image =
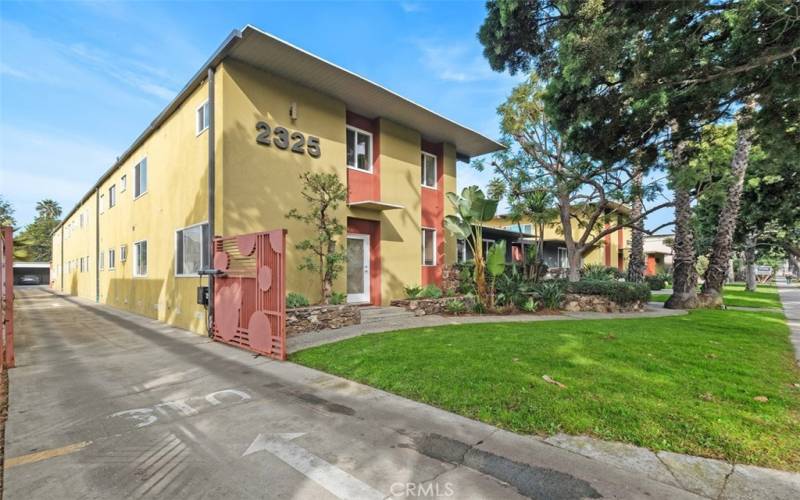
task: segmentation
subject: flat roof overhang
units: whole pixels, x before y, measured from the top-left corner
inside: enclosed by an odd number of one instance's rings
[[[348,207],[353,208],[359,208],[377,211],[382,211],[400,209],[404,208],[404,206],[397,204],[388,203],[374,200],[362,200],[364,201],[352,202],[348,202]]]

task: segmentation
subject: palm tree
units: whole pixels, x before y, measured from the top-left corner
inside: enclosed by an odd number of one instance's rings
[[[59,203],[54,200],[50,199],[45,199],[40,201],[36,205],[36,210],[39,217],[47,219],[56,219],[60,217],[62,213],[62,209],[59,204]]]

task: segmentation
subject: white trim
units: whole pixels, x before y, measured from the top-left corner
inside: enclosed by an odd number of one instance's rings
[[[127,253],[128,245],[126,244],[121,244],[119,247],[119,261],[121,264],[127,262]],[[123,254],[124,253],[124,257],[123,259]],[[124,248],[124,252],[123,252],[123,248]]]
[[[196,136],[200,136],[203,132],[209,128],[209,124],[210,122],[208,118],[208,107],[209,101],[206,99],[205,101],[195,108],[195,112],[194,116],[195,118],[196,132]],[[198,118],[198,111],[205,107],[203,114],[203,125],[200,124]],[[202,126],[204,128],[199,128]]]
[[[438,190],[438,160],[437,156],[421,150],[421,157],[429,157],[433,158],[434,162],[434,186],[429,186],[425,184],[425,177],[424,173],[425,169],[424,160],[421,166],[421,186],[434,191]]]
[[[364,283],[364,291],[359,294],[347,294],[347,303],[371,303],[371,270],[370,266],[371,256],[371,239],[369,234],[362,234],[348,233],[345,239],[358,239],[364,241],[364,256],[363,271],[365,276]]]
[[[134,278],[143,277],[148,276],[146,271],[145,274],[141,274],[137,273],[138,261],[138,249],[137,245],[144,242],[146,245],[148,240],[144,239],[142,240],[134,241],[132,247],[133,245],[133,267],[132,274]],[[148,261],[146,262],[147,272],[149,269],[149,256],[147,255]],[[149,254],[149,249],[148,249],[148,255]]]
[[[347,158],[345,158],[347,168],[355,170],[359,172],[368,173],[372,174],[374,166],[373,163],[374,145],[373,134],[370,132],[350,125],[346,125],[346,130],[352,130],[355,132],[367,135],[369,138],[369,153],[368,158],[369,166],[368,170],[361,169],[356,166],[350,166],[347,162]],[[347,152],[347,136],[345,142],[346,154]],[[357,165],[357,152],[355,155],[355,161]],[[357,133],[354,139],[357,145]]]
[[[114,247],[110,247],[107,252],[108,258],[108,265],[107,267],[109,271],[111,270],[115,270],[116,268],[116,248]],[[112,259],[111,257],[113,253],[114,258]]]
[[[203,247],[202,236],[202,225],[208,225],[208,221],[204,221],[181,228],[177,228],[175,231],[175,237],[173,241],[174,245],[174,250],[175,268],[174,277],[178,278],[191,277],[200,277],[201,275],[197,273],[178,273],[178,235],[179,232],[196,227],[201,227],[201,247]],[[204,248],[204,252],[208,253],[210,248]],[[201,252],[201,265],[202,267],[203,256]],[[210,254],[208,257],[210,263]]]
[[[438,262],[437,247],[437,230],[433,228],[421,226],[421,240],[422,248],[421,263],[422,267],[436,267]],[[433,231],[433,239],[434,243],[433,248],[433,264],[426,264],[425,261],[425,230]]]

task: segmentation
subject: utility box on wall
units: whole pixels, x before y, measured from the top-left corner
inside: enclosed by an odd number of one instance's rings
[[[209,286],[197,286],[197,304],[204,305],[209,305]]]

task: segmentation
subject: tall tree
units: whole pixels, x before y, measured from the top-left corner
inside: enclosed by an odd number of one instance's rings
[[[52,257],[52,234],[59,222],[62,210],[58,203],[50,199],[46,199],[36,203],[37,214],[33,222],[28,225],[18,236],[15,240],[15,246],[19,246],[21,259],[35,261],[49,262]]]
[[[515,153],[501,152],[493,163],[497,174],[506,179],[521,193],[533,190],[525,182],[545,183],[551,187],[558,211],[569,265],[569,280],[579,280],[583,257],[607,236],[625,227],[632,227],[657,210],[672,205],[671,201],[662,203],[641,211],[636,217],[631,217],[625,206],[641,195],[643,190],[653,191],[657,186],[637,186],[634,181],[638,174],[626,164],[620,163],[611,165],[591,160],[584,155],[573,153],[557,131],[552,127],[545,111],[542,95],[543,89],[536,78],[532,77],[515,88],[505,103],[498,108],[503,133],[516,143]],[[509,161],[508,154],[515,154]]]
[[[633,191],[631,211],[631,219],[638,220],[632,227],[631,236],[630,254],[627,272],[627,281],[634,282],[639,282],[643,281],[646,268],[644,253],[644,219],[640,217],[644,210],[644,206],[643,197],[641,192],[643,183],[643,173],[641,169],[637,169],[632,180]]]
[[[15,211],[12,205],[5,198],[0,195],[0,226],[9,226],[14,227],[17,223],[14,215]]]

